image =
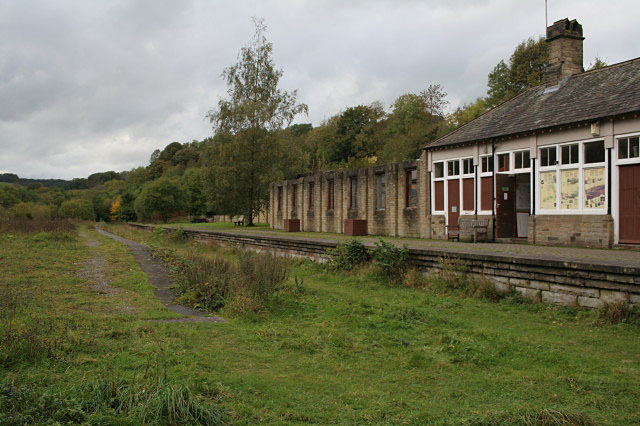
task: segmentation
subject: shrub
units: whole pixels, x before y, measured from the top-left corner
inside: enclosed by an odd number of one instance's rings
[[[161,256],[171,264],[174,270],[181,302],[199,308],[203,308],[210,311],[216,311],[229,304],[234,312],[257,312],[260,308],[262,302],[266,302],[276,293],[283,288],[284,282],[288,279],[291,263],[289,259],[283,258],[270,253],[253,253],[239,250],[237,263],[216,255],[209,255],[193,251],[188,252],[180,257],[169,259],[167,253],[163,251]]]
[[[406,245],[401,248],[398,247],[381,239],[379,242],[375,243],[375,247],[371,252],[372,257],[375,265],[385,277],[398,281],[399,281],[403,278],[408,266],[408,256],[409,252]]]
[[[369,261],[369,254],[363,243],[359,240],[354,238],[343,244],[338,245],[336,248],[327,250],[325,255],[328,260],[327,264],[330,269],[335,270],[351,271],[355,267]]]
[[[77,198],[65,201],[61,205],[58,211],[58,215],[62,218],[88,220],[95,220],[95,215],[93,205],[90,201],[83,198]]]
[[[14,219],[19,220],[31,219],[38,220],[46,220],[51,219],[52,215],[52,210],[51,206],[41,204],[37,204],[32,202],[21,202],[12,207],[11,209]]]
[[[247,289],[250,294],[259,300],[265,301],[282,288],[283,283],[287,280],[291,265],[289,259],[274,254],[270,252],[256,253],[245,251],[241,251],[239,255],[239,267]]]

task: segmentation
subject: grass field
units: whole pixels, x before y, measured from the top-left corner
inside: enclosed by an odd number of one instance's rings
[[[631,324],[600,325],[594,312],[519,303],[509,299],[495,303],[454,294],[389,285],[366,269],[351,273],[330,272],[313,262],[295,262],[288,285],[260,312],[236,318],[221,310],[226,323],[163,323],[155,320],[178,317],[159,304],[139,267],[124,246],[97,233],[85,224],[72,233],[0,234],[0,283],[3,333],[1,363],[0,423],[38,423],[48,416],[61,422],[107,424],[167,423],[171,413],[189,411],[190,419],[223,417],[235,424],[269,423],[274,424],[636,424],[640,423],[640,326]],[[173,243],[148,233],[115,226],[111,231],[168,248],[179,256],[192,243]],[[87,274],[87,264],[103,271],[114,291],[95,291]],[[211,250],[233,259],[234,252],[197,244],[197,251]],[[145,399],[144,392],[160,392],[168,398]],[[174,405],[157,402],[164,399],[174,401]],[[31,413],[35,407],[46,416]],[[15,345],[16,335],[24,345]]]

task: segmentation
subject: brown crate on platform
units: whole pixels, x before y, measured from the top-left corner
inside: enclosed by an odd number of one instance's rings
[[[284,228],[285,232],[299,232],[300,230],[300,220],[298,219],[284,219]]]
[[[349,219],[344,220],[344,234],[348,236],[363,236],[367,235],[367,220]]]

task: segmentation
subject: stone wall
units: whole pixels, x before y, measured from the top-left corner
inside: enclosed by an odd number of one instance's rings
[[[465,253],[444,249],[427,249],[409,248],[409,261],[416,267],[428,274],[437,273],[442,266],[441,258],[458,259],[472,276],[491,280],[498,290],[503,292],[516,291],[520,293],[526,298],[536,302],[593,308],[599,307],[606,303],[626,302],[631,305],[640,306],[640,268],[635,267],[600,264],[584,261],[566,261],[549,258],[489,253]],[[206,230],[185,230],[186,234],[195,240],[259,251],[272,251],[282,255],[310,258],[319,261],[323,261],[325,251],[338,245],[335,241],[271,235],[251,235],[240,233]],[[134,224],[132,226],[152,231],[154,226]]]
[[[545,245],[571,245],[587,247],[611,247],[614,241],[613,218],[609,215],[533,215],[529,217],[528,230],[529,234],[528,239],[530,243]]]

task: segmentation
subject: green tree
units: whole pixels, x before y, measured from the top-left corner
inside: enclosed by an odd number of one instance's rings
[[[340,114],[336,122],[336,133],[334,141],[330,146],[328,160],[333,163],[347,162],[353,158],[364,158],[376,155],[379,146],[377,138],[375,138],[377,124],[384,116],[384,111],[382,106],[378,101],[370,105],[359,105],[355,107],[350,107]]]
[[[545,67],[548,62],[548,50],[546,42],[544,38],[535,39],[531,38],[517,45],[507,64],[502,60],[497,64],[488,76],[488,92],[486,101],[489,107],[494,107],[503,102],[521,93],[529,88],[543,83],[544,79],[544,71]]]
[[[609,65],[606,62],[600,58],[596,56],[596,57],[593,63],[591,63],[588,69],[589,71],[592,70],[603,68]]]
[[[206,199],[203,189],[203,170],[198,168],[187,168],[182,178],[184,189],[185,187],[187,212],[193,217],[203,215],[206,210]]]
[[[84,198],[76,198],[62,202],[57,214],[62,218],[89,220],[95,220],[95,216],[93,206],[91,202]]]
[[[272,44],[267,41],[265,35],[266,27],[262,20],[255,20],[255,33],[249,44],[241,49],[238,62],[224,70],[222,76],[228,87],[228,98],[219,100],[217,108],[206,114],[213,126],[216,137],[208,154],[206,162],[207,167],[206,180],[208,197],[217,208],[227,213],[245,215],[249,226],[253,226],[253,218],[268,202],[268,183],[283,177],[279,168],[282,155],[282,150],[272,132],[289,125],[296,115],[307,112],[307,106],[297,102],[297,90],[290,93],[277,88],[283,71],[276,69],[272,59]]]
[[[186,201],[184,194],[184,189],[177,180],[163,177],[151,182],[145,184],[142,189],[135,202],[135,211],[138,218],[149,220],[158,217],[165,223],[174,215],[185,208]]]
[[[136,221],[137,217],[135,210],[135,196],[130,192],[126,192],[122,195],[121,200],[120,207],[118,211],[118,220],[125,222],[131,222]]]

